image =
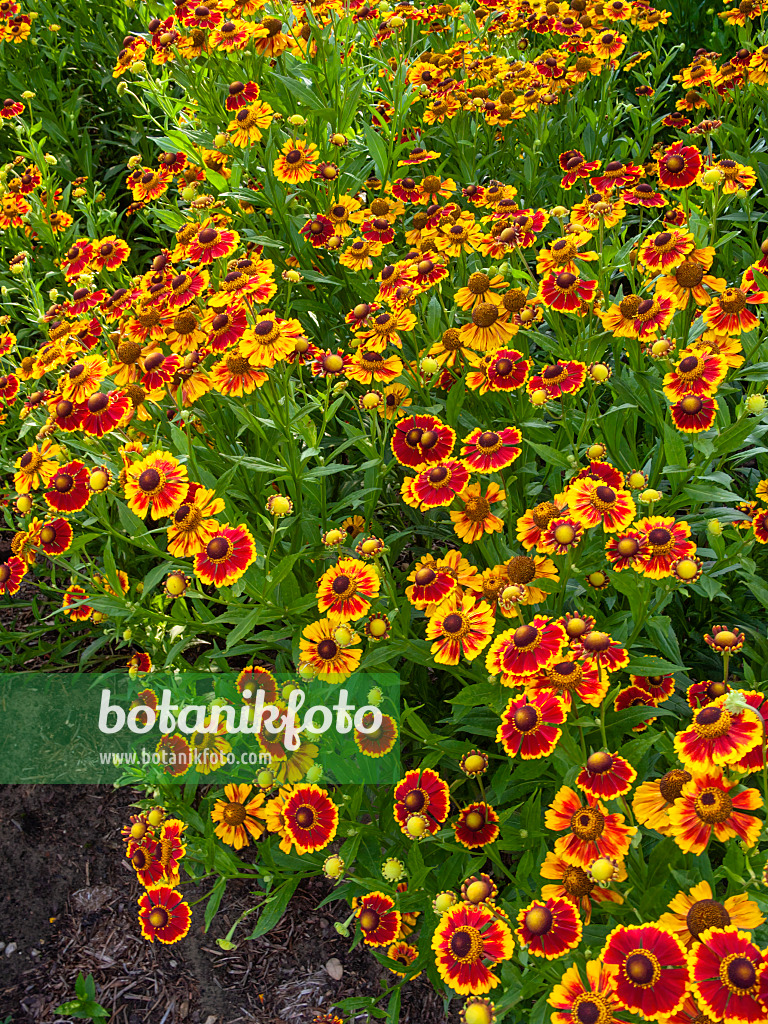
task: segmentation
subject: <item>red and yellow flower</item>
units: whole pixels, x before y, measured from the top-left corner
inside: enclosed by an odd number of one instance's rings
[[[456,841],[469,850],[479,849],[494,842],[499,836],[499,816],[491,805],[481,801],[472,803],[460,809],[458,819],[452,826],[455,833]]]
[[[169,945],[179,941],[188,934],[191,923],[191,910],[181,894],[169,886],[159,886],[146,890],[139,898],[139,920],[142,936],[149,941],[157,940],[164,944]]]
[[[295,845],[299,854],[312,853],[323,849],[332,841],[336,834],[339,818],[338,809],[325,790],[313,784],[296,785],[282,808],[285,829]]]
[[[518,927],[515,934],[521,943],[530,954],[548,959],[556,959],[578,946],[582,936],[582,924],[574,904],[566,898],[550,898],[545,900],[536,900],[520,910],[517,916]]]
[[[434,641],[430,649],[436,664],[458,665],[461,656],[472,662],[490,641],[494,629],[495,617],[489,605],[483,601],[477,601],[472,594],[461,594],[456,591],[443,602],[427,622],[426,639]]]
[[[546,812],[544,822],[546,827],[554,831],[568,831],[567,835],[559,837],[556,841],[555,850],[566,862],[588,869],[599,857],[620,861],[626,856],[631,840],[637,829],[624,824],[624,816],[620,814],[609,814],[606,809],[599,801],[589,798],[587,805],[583,804],[579,795],[567,786],[562,786]]]
[[[530,623],[511,628],[500,634],[493,642],[486,657],[486,668],[490,674],[502,674],[502,682],[506,685],[515,685],[521,677],[532,676],[550,667],[558,657],[561,648],[566,641],[566,634],[562,625],[546,616],[535,615]],[[513,678],[515,682],[505,683],[505,677]]]
[[[385,893],[376,891],[367,894],[358,901],[355,910],[355,914],[360,924],[363,940],[366,944],[376,947],[390,945],[398,936],[401,926],[401,915],[395,908],[394,900]]]
[[[431,835],[438,831],[447,818],[450,805],[449,786],[433,769],[411,770],[396,786],[394,792],[394,817],[403,832],[407,834],[405,827],[408,820],[412,815],[422,815],[425,821],[427,830]]]
[[[576,786],[593,799],[610,800],[628,793],[637,776],[637,772],[628,761],[617,753],[612,753],[603,750],[592,753],[588,758],[585,767],[581,770],[575,781]]]
[[[492,966],[510,958],[514,952],[515,945],[513,936],[507,924],[483,904],[477,905],[466,902],[459,902],[443,914],[432,938],[432,949],[435,953],[437,970],[444,983],[460,995],[483,995],[499,984],[500,978],[491,970]]]
[[[548,757],[554,750],[562,734],[561,725],[565,722],[567,709],[563,700],[550,690],[541,690],[529,699],[527,694],[520,698],[511,698],[502,714],[496,735],[496,741],[501,744],[511,758],[519,754],[524,760]]]
[[[220,526],[202,550],[195,554],[194,572],[203,583],[219,587],[229,586],[242,576],[256,559],[256,552],[254,539],[244,523],[236,527]]]
[[[552,1024],[573,1024],[577,1022],[593,1021],[597,1024],[621,1024],[623,1018],[617,1015],[624,1009],[616,994],[616,969],[605,965],[601,960],[587,960],[584,971],[586,982],[576,965],[569,967],[546,1001],[556,1011],[551,1016]]]
[[[751,941],[749,934],[732,925],[721,928],[710,928],[703,932],[688,954],[690,980],[698,1002],[711,1019],[742,1024],[757,1024],[766,1018],[765,1004],[761,997],[766,991],[765,983],[766,973],[764,953]]]
[[[609,934],[601,959],[608,966],[617,965],[616,982],[616,997],[625,1009],[639,1014],[647,1020],[661,1020],[673,1015],[685,1000],[689,986],[689,974],[685,950],[679,940],[671,933],[653,924],[634,926],[618,926]]]
[[[348,644],[342,646],[335,635],[340,623],[324,618],[305,627],[300,642],[301,659],[313,667],[321,680],[331,683],[341,682],[350,677],[359,666],[363,651],[353,646],[359,642],[359,636],[353,632]]]
[[[372,600],[378,596],[381,584],[381,579],[373,567],[353,558],[341,557],[335,566],[328,569],[319,580],[317,587],[318,607],[331,621],[350,622],[360,618],[368,612]]]
[[[613,533],[627,529],[636,514],[636,506],[630,492],[618,487],[611,487],[588,478],[573,481],[566,491],[566,497],[571,514],[587,529],[602,525],[604,532]]]
[[[749,847],[755,846],[762,828],[762,822],[752,815],[744,812],[757,810],[764,804],[758,790],[749,788],[734,792],[739,783],[734,779],[726,779],[718,769],[694,774],[691,780],[685,783],[679,796],[668,810],[672,837],[683,852],[699,854],[704,852],[713,834],[721,842],[737,836]]]

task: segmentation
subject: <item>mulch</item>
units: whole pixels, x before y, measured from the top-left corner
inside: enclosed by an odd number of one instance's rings
[[[9,1014],[13,1024],[57,1024],[68,1019],[56,1016],[54,1008],[73,997],[78,972],[95,977],[97,1000],[112,1012],[111,1024],[309,1024],[317,1011],[329,1012],[336,1000],[352,996],[375,996],[391,984],[392,977],[362,946],[350,951],[350,940],[339,936],[332,925],[349,914],[345,902],[316,907],[332,889],[324,877],[308,879],[299,886],[283,919],[269,934],[250,941],[238,941],[255,917],[250,916],[235,936],[237,949],[225,952],[215,943],[255,901],[247,881],[230,882],[220,909],[207,935],[201,921],[210,883],[183,888],[190,904],[198,900],[189,936],[173,946],[152,945],[141,937],[137,919],[137,901],[142,889],[124,855],[119,831],[129,817],[136,791],[102,786],[2,786],[0,794],[0,1022]],[[455,1014],[445,1015],[442,1001],[423,977],[404,985],[401,1024],[434,1024],[458,1020]],[[325,966],[335,957],[344,973],[334,981]]]

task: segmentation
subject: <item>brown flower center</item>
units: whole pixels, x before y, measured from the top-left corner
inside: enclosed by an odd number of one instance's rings
[[[688,912],[686,919],[686,923],[689,931],[694,938],[698,938],[701,933],[709,928],[723,928],[731,924],[731,919],[729,913],[721,903],[712,899],[706,899],[695,902]]]

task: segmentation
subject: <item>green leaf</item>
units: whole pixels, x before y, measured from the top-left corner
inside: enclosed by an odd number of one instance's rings
[[[536,443],[527,438],[524,438],[526,444],[534,450],[545,463],[563,469],[570,469],[570,464],[566,455],[554,448]]]
[[[261,912],[257,923],[253,931],[248,938],[253,939],[265,934],[272,930],[279,922],[283,916],[290,900],[301,879],[302,875],[295,875],[289,878],[274,890],[267,899]]]
[[[204,930],[207,932],[218,910],[226,888],[227,878],[223,876],[218,878],[212,890],[207,903],[204,915]]]
[[[373,161],[377,176],[381,181],[385,181],[387,177],[388,159],[388,153],[386,147],[379,134],[374,128],[367,124],[363,126],[366,141],[371,157]]]
[[[646,655],[648,656],[635,656],[631,658],[630,662],[626,668],[627,672],[638,675],[648,676],[669,674],[686,670],[685,666],[681,664],[677,664],[655,656]]]

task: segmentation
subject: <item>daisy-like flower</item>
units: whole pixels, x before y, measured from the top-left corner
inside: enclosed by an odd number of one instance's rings
[[[583,280],[576,274],[569,272],[562,272],[556,274],[552,273],[541,280],[538,292],[538,299],[546,306],[559,312],[573,312],[581,308],[583,303],[588,303],[594,300],[598,285],[597,280]]]
[[[494,392],[501,392],[517,390],[525,385],[531,365],[529,360],[524,359],[519,351],[515,349],[500,348],[493,352],[485,367],[487,379],[487,390]],[[474,360],[470,359],[471,365],[478,365]]]
[[[567,505],[562,497],[558,497],[558,502],[548,501],[541,502],[532,508],[527,510],[517,521],[517,538],[526,550],[541,549],[540,547],[544,533],[552,520],[558,517]]]
[[[561,516],[550,521],[549,525],[542,534],[538,549],[548,554],[565,555],[579,544],[584,532],[584,528],[582,524],[571,517]]]
[[[447,567],[438,565],[430,555],[421,559],[409,576],[407,580],[413,584],[406,588],[406,596],[409,602],[418,610],[424,610],[431,606],[435,607],[444,600],[457,585],[457,579],[447,571]]]
[[[49,438],[45,438],[40,445],[33,445],[14,462],[15,470],[13,480],[13,486],[18,494],[26,494],[48,484],[59,468],[57,457],[63,453],[63,449],[59,446],[54,444]]]
[[[186,256],[191,262],[207,264],[212,263],[216,259],[228,256],[236,249],[240,241],[240,237],[237,232],[217,226],[211,218],[201,224],[196,234],[189,243]]]
[[[646,208],[659,208],[667,205],[667,201],[662,194],[656,191],[653,186],[646,182],[641,181],[634,184],[622,192],[621,198],[628,205],[634,205]]]
[[[601,672],[614,673],[625,667],[629,662],[629,655],[626,649],[606,632],[597,630],[591,630],[570,643],[573,656],[584,659],[586,663],[600,667]]]
[[[424,819],[427,831],[432,834],[438,831],[447,818],[450,806],[449,787],[433,769],[411,770],[397,784],[394,791],[394,817],[403,832],[407,835],[406,824],[409,818],[414,815],[421,815]]]
[[[87,400],[99,387],[109,371],[109,365],[102,356],[96,354],[85,357],[62,376],[59,382],[59,387],[62,397],[76,403],[81,403]]]
[[[456,841],[469,850],[479,849],[494,842],[498,838],[499,830],[499,819],[498,815],[492,806],[484,802],[474,802],[460,809],[458,821],[452,824],[455,833]]]
[[[67,551],[71,545],[73,538],[73,528],[67,520],[62,518],[55,518],[41,524],[38,535],[38,542],[45,554],[51,557],[61,554]]]
[[[650,579],[660,579],[670,577],[672,564],[678,559],[695,555],[696,545],[690,538],[691,532],[689,524],[684,521],[675,522],[674,517],[650,516],[638,520],[633,526],[645,537],[645,543],[639,553],[638,560],[632,567]]]
[[[360,729],[354,729],[354,738],[356,746],[364,756],[376,758],[384,757],[393,749],[399,734],[396,721],[390,715],[382,714],[380,724],[377,729],[372,729],[373,723],[373,712],[367,712],[363,715],[362,726],[368,731],[364,732]]]
[[[353,646],[359,642],[357,634],[353,633],[349,644],[342,647],[334,635],[339,625],[338,621],[334,622],[326,617],[305,627],[300,642],[300,651],[302,660],[310,664],[317,672],[321,680],[330,683],[342,682],[353,674],[359,666],[363,651]]]
[[[244,523],[236,527],[220,525],[202,550],[195,554],[194,570],[197,577],[204,583],[218,587],[229,586],[243,575],[256,558],[255,541]]]
[[[709,928],[721,929],[731,925],[751,931],[764,923],[765,919],[758,906],[744,894],[735,895],[721,902],[713,898],[713,892],[708,882],[701,881],[691,889],[689,893],[679,892],[668,905],[670,910],[659,918],[658,924],[676,935],[687,949],[700,940],[701,935]]]
[[[530,623],[511,628],[500,634],[493,642],[486,657],[486,668],[490,674],[502,674],[502,683],[505,677],[513,677],[517,680],[521,677],[532,676],[550,667],[558,657],[560,649],[566,641],[565,629],[559,623],[545,616],[536,615]]]
[[[338,809],[325,790],[313,784],[302,784],[296,786],[286,801],[282,811],[285,827],[300,854],[311,853],[325,848],[335,837],[338,825]]]
[[[220,524],[212,517],[223,511],[225,504],[223,499],[215,497],[215,492],[195,484],[190,484],[185,498],[173,514],[172,522],[167,531],[167,547],[169,554],[178,557],[190,557],[204,551],[205,547],[220,528]]]
[[[520,910],[517,916],[518,927],[515,934],[522,945],[527,948],[529,954],[549,959],[556,959],[578,946],[582,936],[582,924],[575,906],[570,900],[563,898],[552,898],[541,901],[536,900]]]
[[[469,474],[463,463],[456,460],[447,459],[439,464],[424,470],[413,479],[413,492],[416,502],[423,509],[427,509],[449,505],[457,494],[465,489],[469,478]]]
[[[495,302],[479,302],[472,310],[471,321],[460,328],[460,333],[463,345],[481,352],[497,349],[509,342],[514,335],[518,333],[518,326],[510,317],[509,311]]]
[[[730,712],[724,705],[728,699],[727,695],[718,698],[714,701],[695,711],[692,724],[675,735],[674,746],[679,758],[687,769],[692,772],[734,765],[757,746],[762,745],[763,735],[762,720],[752,711]]]
[[[705,286],[718,293],[726,289],[726,281],[708,274],[716,253],[712,246],[700,249],[694,249],[686,254],[685,258],[672,272],[658,281],[656,285],[656,293],[670,296],[677,309],[684,309],[690,305],[692,300],[696,305],[707,306],[712,300]]]
[[[566,497],[571,514],[588,530],[601,524],[605,533],[613,533],[625,530],[633,520],[636,514],[636,505],[629,491],[600,484],[589,478],[583,478],[574,482],[566,490]]]
[[[475,472],[497,472],[513,464],[521,453],[522,434],[516,427],[506,427],[496,431],[486,431],[476,428],[463,439],[460,455],[468,467]]]
[[[545,826],[554,831],[568,831],[567,835],[558,837],[554,850],[569,863],[588,869],[596,859],[605,858],[620,861],[626,856],[631,840],[637,829],[624,824],[624,816],[620,814],[609,814],[606,809],[599,801],[588,798],[589,802],[584,806],[579,795],[567,786],[562,786],[545,814]]]
[[[677,429],[686,433],[698,433],[711,429],[715,421],[719,406],[715,398],[693,394],[687,394],[671,406],[670,413],[674,424]]]
[[[646,690],[652,697],[655,702],[660,703],[672,695],[675,691],[675,681],[673,675],[655,676],[648,677],[630,674],[630,682],[634,685]],[[705,703],[712,699],[712,697],[708,697]]]
[[[611,754],[606,751],[597,751],[589,756],[585,766],[580,772],[575,781],[577,787],[594,799],[610,800],[627,793],[637,777],[637,773],[627,760],[616,753]]]
[[[657,171],[660,182],[665,189],[675,190],[685,188],[694,183],[702,167],[702,155],[696,147],[684,145],[681,141],[664,150],[657,159]]]
[[[628,568],[639,566],[642,553],[646,545],[645,536],[639,531],[632,529],[612,535],[605,543],[606,557],[615,571],[620,572]]]
[[[631,334],[642,340],[648,339],[660,331],[664,331],[669,325],[674,315],[675,309],[672,297],[661,296],[657,298],[642,300],[639,304],[632,323]]]
[[[569,658],[567,651],[559,655],[560,660],[556,660],[551,667],[535,676],[525,677],[524,682],[527,695],[531,698],[543,690],[550,690],[561,698],[567,712],[572,708],[574,699],[577,698],[593,707],[599,707],[609,687],[609,678],[606,672],[601,673],[595,665]]]
[[[659,1020],[671,1016],[682,1004],[688,992],[689,976],[685,950],[677,938],[671,933],[653,924],[634,926],[618,926],[609,935],[601,957],[603,964],[618,966],[615,981],[617,998],[624,1008],[637,1013],[647,1020]]]
[[[691,984],[698,1002],[711,1019],[736,1024],[757,1024],[766,1018],[765,1004],[761,997],[766,991],[765,980],[766,974],[764,953],[751,941],[749,934],[730,924],[722,928],[710,928],[703,932],[688,954],[688,961]]]
[[[297,341],[305,335],[299,322],[294,319],[284,320],[266,316],[259,316],[255,324],[244,332],[239,342],[239,352],[255,366],[262,368],[268,368],[285,359],[294,352]]]
[[[736,335],[753,330],[759,323],[758,317],[746,306],[768,303],[768,292],[758,290],[756,282],[748,280],[749,270],[742,279],[741,286],[726,288],[704,311],[702,316],[706,324],[718,335]]]
[[[398,962],[402,967],[402,969],[390,968],[390,971],[397,976],[404,977],[418,958],[419,954],[418,948],[405,942],[401,941],[392,944],[387,950],[387,955],[388,959]],[[421,972],[412,976],[412,978],[419,977]]]
[[[637,255],[638,263],[648,271],[653,273],[670,272],[681,265],[696,249],[694,236],[689,232],[676,229],[672,229],[648,237],[641,243]]]
[[[666,374],[663,380],[663,392],[670,402],[675,402],[688,396],[689,394],[708,397],[713,395],[728,373],[728,363],[725,357],[718,353],[699,350],[688,350],[688,354],[679,360],[674,370]]]
[[[144,518],[148,510],[153,520],[172,515],[181,504],[186,494],[188,487],[187,469],[178,462],[169,451],[154,452],[131,466],[126,475],[125,490],[128,507],[139,516]]]
[[[396,938],[400,931],[401,923],[401,915],[395,908],[394,900],[389,896],[381,892],[373,892],[367,894],[359,900],[355,909],[355,914],[360,924],[363,940],[366,944],[376,947],[390,945]]]
[[[747,812],[756,810],[764,804],[757,789],[748,788],[734,793],[738,783],[735,779],[727,780],[719,770],[694,774],[691,780],[685,783],[680,795],[668,811],[672,837],[683,852],[703,853],[713,834],[721,842],[733,837],[738,837],[749,847],[754,846],[761,832],[762,822]]]
[[[0,595],[13,596],[19,591],[22,579],[28,571],[28,565],[23,559],[15,555],[11,555],[5,562],[0,563]],[[89,614],[91,609],[87,609]],[[84,592],[82,596],[86,596]]]
[[[318,150],[314,144],[300,140],[288,139],[282,148],[281,155],[274,161],[273,170],[276,177],[283,183],[294,184],[310,181],[317,167]]]
[[[435,953],[437,970],[444,983],[460,995],[483,995],[499,984],[499,978],[492,970],[492,966],[513,956],[515,945],[513,936],[507,924],[485,905],[476,905],[466,902],[458,902],[442,915],[432,940],[432,949]]]
[[[210,813],[212,820],[215,824],[214,832],[223,842],[237,850],[248,846],[251,838],[257,840],[265,830],[262,809],[265,799],[264,794],[258,793],[251,798],[253,787],[249,785],[230,784],[224,787],[225,799],[217,799]]]
[[[455,431],[434,416],[423,414],[414,414],[404,418],[395,425],[391,445],[392,452],[401,465],[420,470],[425,466],[439,463],[450,457],[456,438]]]
[[[542,690],[529,699],[527,695],[520,698],[511,698],[502,714],[496,735],[496,741],[501,744],[511,758],[520,753],[521,759],[536,759],[549,756],[555,748],[562,734],[561,725],[565,722],[567,709],[563,700],[552,691]]]
[[[574,394],[582,387],[586,379],[587,369],[586,365],[577,361],[558,361],[550,365],[545,365],[540,373],[533,376],[527,381],[527,392],[531,394],[542,388],[546,394],[546,400],[556,399],[565,394]]]
[[[386,356],[381,352],[361,348],[351,357],[345,370],[347,377],[367,386],[376,382],[388,384],[403,373],[403,361],[396,355]]]
[[[474,595],[454,592],[436,611],[427,624],[426,639],[434,641],[431,647],[431,652],[436,664],[458,665],[461,656],[470,661],[474,660],[489,642],[493,633],[495,618],[490,606],[482,601],[476,601]]]
[[[504,531],[504,521],[494,514],[491,509],[492,505],[505,499],[505,492],[492,482],[487,485],[484,495],[481,483],[470,484],[457,495],[463,506],[463,510],[450,512],[450,518],[454,526],[454,530],[459,538],[470,544],[480,539],[486,534]]]
[[[331,621],[347,622],[359,619],[369,611],[371,600],[378,596],[381,584],[380,577],[373,567],[353,558],[342,557],[336,564],[325,572],[318,582],[317,589],[318,607]]]
[[[126,419],[129,414],[130,402],[128,394],[118,390],[114,390],[106,394],[101,392],[97,392],[90,396],[84,406],[79,421],[80,430],[92,436],[101,437],[120,426]]]
[[[560,169],[564,172],[561,181],[561,187],[567,190],[571,189],[574,183],[579,179],[587,178],[600,167],[601,161],[587,161],[583,153],[574,149],[561,154],[558,159]]]
[[[720,680],[704,680],[698,683],[691,684],[686,691],[686,698],[691,708],[696,709],[704,706],[719,697],[723,696],[731,690],[730,686],[726,681]]]
[[[169,945],[179,941],[188,934],[191,923],[191,910],[181,894],[169,886],[156,886],[145,891],[139,898],[139,920],[142,936],[149,941],[157,940],[163,944]]]
[[[262,139],[264,131],[269,128],[274,116],[274,110],[265,102],[254,102],[237,110],[233,118],[227,126],[227,130],[230,134],[230,141],[234,146],[242,148]]]
[[[536,604],[546,600],[547,592],[535,585],[537,580],[559,581],[559,575],[554,564],[550,558],[545,555],[519,555],[510,559],[501,567],[509,582],[513,584],[525,586],[525,595],[518,603],[527,605]]]
[[[605,966],[601,960],[587,960],[584,971],[586,983],[576,965],[569,967],[546,1001],[556,1011],[551,1016],[552,1024],[570,1024],[592,1022],[596,1024],[621,1024],[622,1018],[618,1015],[623,1008],[616,995],[615,986],[615,968]]]
[[[93,253],[90,259],[90,267],[97,271],[111,271],[116,269],[124,263],[130,255],[131,249],[123,240],[114,235],[110,235],[94,243]]]
[[[56,512],[69,513],[80,511],[86,506],[91,496],[91,492],[88,485],[90,474],[86,466],[80,460],[74,460],[59,467],[49,480],[47,489],[44,495],[47,505]]]
[[[644,782],[635,789],[632,806],[635,816],[639,823],[666,835],[671,827],[668,813],[669,809],[681,795],[684,785],[692,780],[692,773],[680,769],[672,769],[659,779]]]

